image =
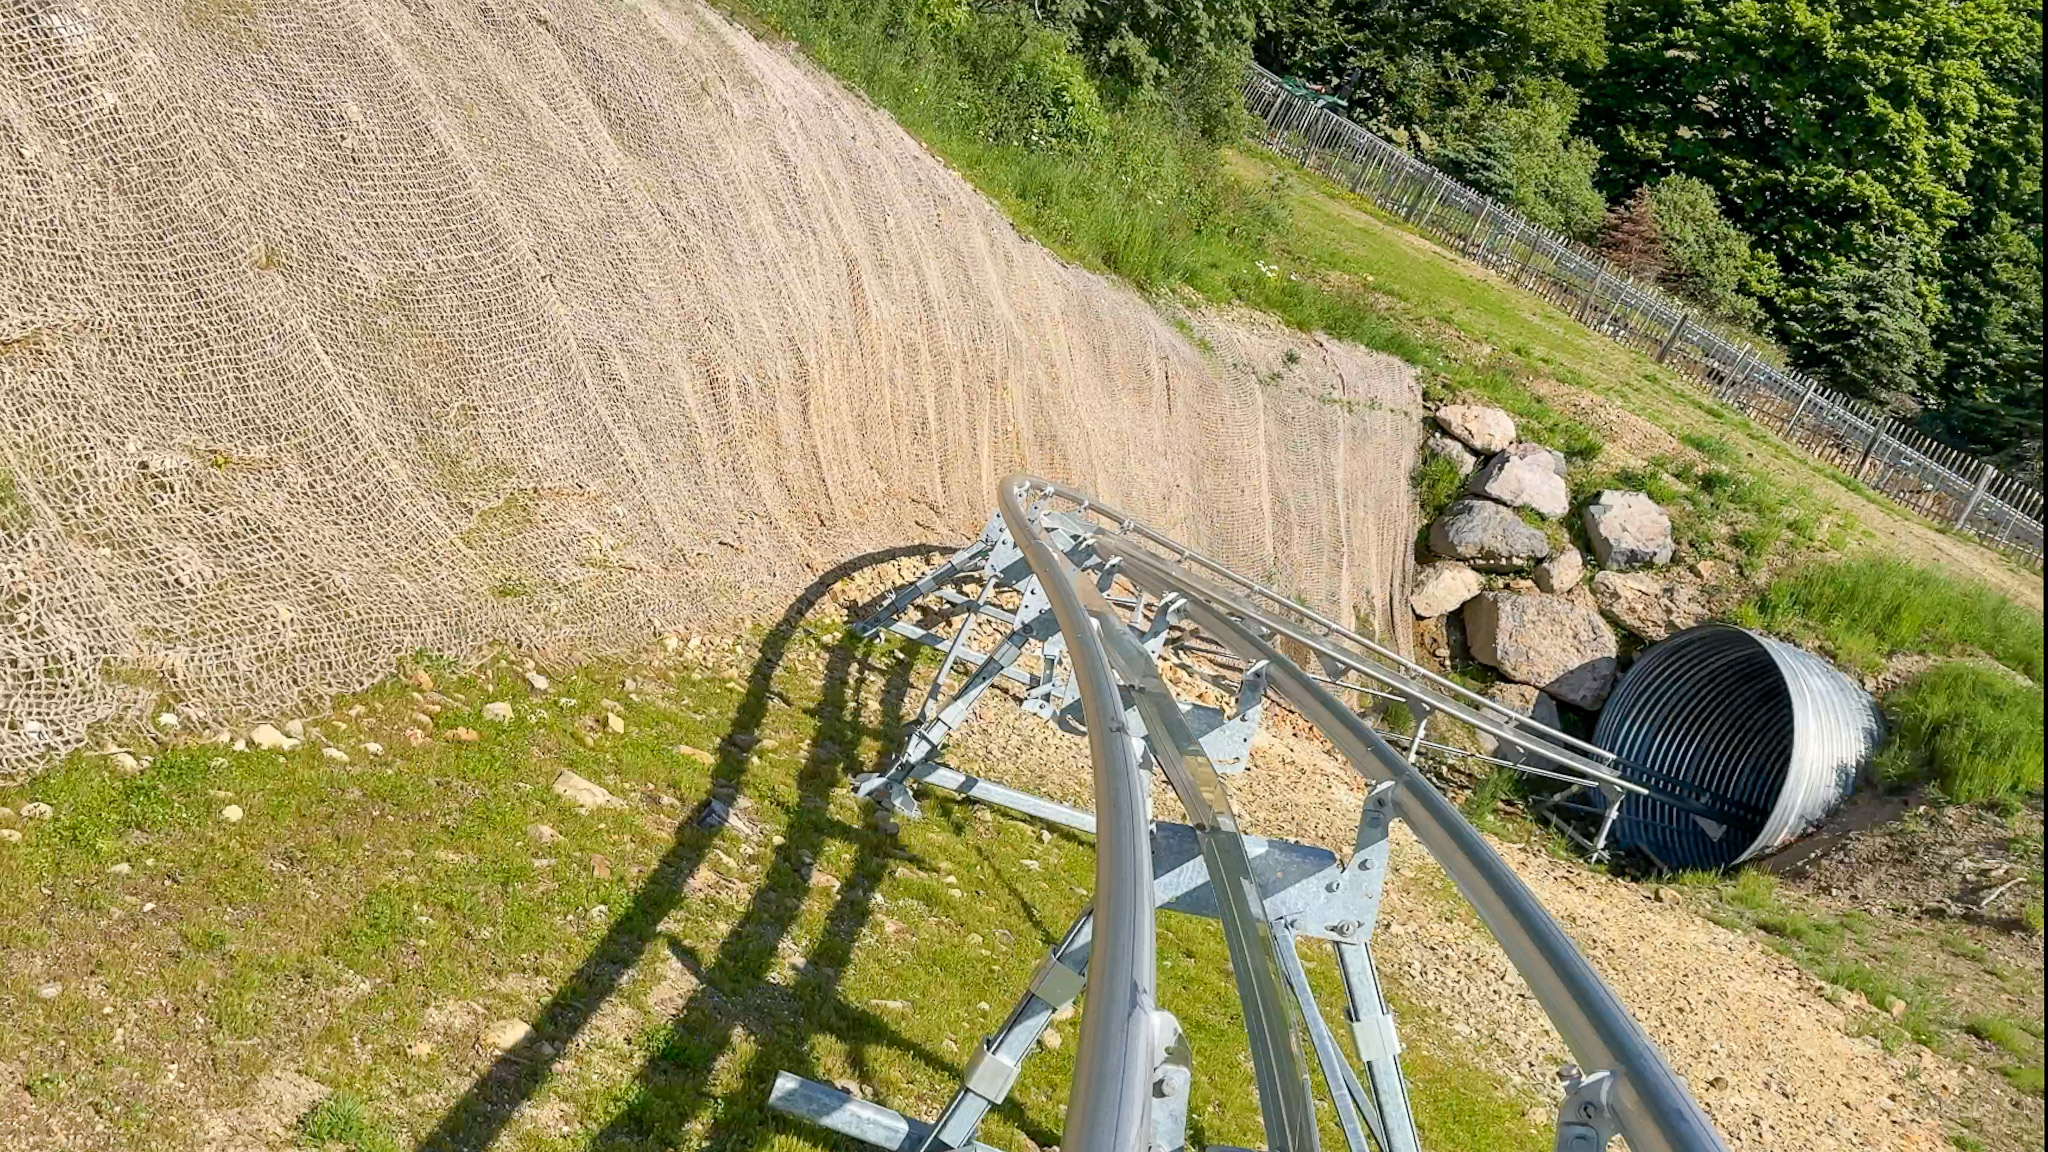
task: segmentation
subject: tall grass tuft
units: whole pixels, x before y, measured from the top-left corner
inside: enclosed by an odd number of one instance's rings
[[[2043,688],[2018,682],[2008,673],[1973,662],[1953,661],[1938,664],[1887,696],[1886,705],[1896,734],[1877,764],[1880,774],[1899,784],[1931,779],[1949,799],[1964,803],[2007,801],[2043,791]]]
[[[2043,679],[2044,647],[2043,617],[1987,587],[1941,571],[1871,554],[1853,558],[1805,563],[1776,578],[1740,613],[1745,623],[1771,631],[1824,641],[1840,662],[1871,668],[1895,651],[1948,654],[1976,648],[2038,683]]]

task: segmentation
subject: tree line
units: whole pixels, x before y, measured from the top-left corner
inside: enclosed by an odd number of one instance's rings
[[[1215,101],[1217,79],[1245,55],[1341,100],[1350,117],[1534,219],[1594,244],[1634,274],[1779,347],[1789,364],[2040,483],[2042,442],[2042,8],[2020,0],[991,0],[1022,9],[1066,37],[1111,100],[1143,92],[1178,92]]]

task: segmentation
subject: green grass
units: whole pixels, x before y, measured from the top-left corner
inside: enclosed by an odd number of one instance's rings
[[[2020,1091],[2038,1093],[2042,1066],[2042,1026],[2038,1021],[1985,1010],[1985,1005],[2008,1005],[2023,987],[2013,985],[2014,973],[1961,930],[1931,931],[1909,920],[1825,906],[1756,867],[1732,874],[1684,873],[1671,882],[1692,895],[1689,902],[1726,928],[1750,933],[1838,991],[1835,997],[1850,1009],[1849,1031],[1872,1036],[1890,1050],[1915,1042],[2000,1075]],[[1964,1134],[1957,1146],[1966,1148],[1975,1137]]]
[[[1694,559],[1721,559],[1733,562],[1745,573],[1755,573],[1774,557],[1811,546],[1824,530],[1825,514],[1809,496],[1796,492],[1767,475],[1729,464],[1725,440],[1693,433],[1682,440],[1705,457],[1704,461],[1662,453],[1639,465],[1583,473],[1572,478],[1575,500],[1586,501],[1605,488],[1641,490],[1664,507],[1671,517],[1674,540],[1682,556]]]
[[[2041,686],[2017,682],[2005,671],[1966,661],[1947,661],[1924,671],[1885,698],[1886,713],[1895,732],[1877,765],[1881,776],[1896,785],[1932,781],[1946,798],[1961,803],[2008,801],[2043,790],[2044,696]]]
[[[2038,1022],[2012,1020],[2000,1017],[1972,1016],[1965,1023],[1968,1033],[2012,1055],[2026,1056],[2042,1038],[2042,1025]]]
[[[1824,643],[1840,662],[1870,670],[1881,666],[1885,657],[1898,651],[1947,655],[1979,650],[2038,683],[2043,680],[2044,636],[2042,616],[1990,588],[1947,571],[1877,555],[1864,555],[1804,563],[1776,577],[1744,608],[1743,618],[1755,627]]]
[[[53,820],[9,822],[24,838],[0,845],[1,1001],[11,1005],[0,1061],[31,1069],[37,1105],[104,1125],[106,1149],[184,1148],[196,1101],[237,1108],[266,1072],[298,1070],[334,1093],[298,1122],[306,1144],[369,1152],[505,1135],[504,1147],[830,1148],[839,1144],[764,1107],[775,1071],[863,1083],[872,1098],[924,1117],[940,1109],[976,1039],[997,1025],[1050,941],[1085,905],[1094,862],[1090,842],[979,807],[928,797],[926,816],[891,836],[868,823],[847,782],[887,760],[931,662],[893,643],[856,643],[837,622],[816,620],[702,654],[548,670],[552,686],[536,694],[509,660],[468,675],[435,674],[431,693],[394,680],[307,719],[308,745],[284,754],[197,744],[150,748],[144,773],[124,778],[95,756],[73,756],[23,788],[0,790],[0,804],[52,803]],[[1201,1142],[1252,1146],[1262,1138],[1226,948],[1215,923],[1170,913],[1159,920],[1161,1002],[1177,1014],[1195,1051],[1194,1133]],[[1520,1116],[1539,1102],[1499,1086],[1473,1063],[1468,1044],[1419,1010],[1403,1018],[1417,1121],[1434,1148],[1503,1152],[1548,1146]],[[1039,1053],[981,1135],[997,1147],[1056,1144],[1073,1060],[1072,1044]],[[476,1050],[482,1026],[500,1018],[530,1022],[540,1048],[498,1065]],[[578,812],[549,791],[563,768],[609,788],[621,806]],[[708,797],[745,798],[741,825],[703,829],[695,819]],[[1305,949],[1312,980],[1328,991],[1338,984],[1325,950]],[[509,724],[482,715],[494,699],[515,706]],[[322,742],[349,752],[346,765],[320,755]],[[709,750],[708,765],[677,746]]]
[[[303,1143],[317,1149],[329,1149],[337,1146],[345,1152],[400,1152],[401,1144],[372,1118],[363,1102],[352,1095],[333,1094],[307,1112],[298,1122]]]
[[[1462,494],[1465,483],[1456,466],[1448,457],[1427,453],[1417,467],[1413,480],[1413,485],[1421,512],[1421,522],[1427,523]]]

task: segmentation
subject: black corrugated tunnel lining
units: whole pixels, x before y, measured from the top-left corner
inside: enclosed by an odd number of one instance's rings
[[[1718,838],[1696,817],[1660,800],[1631,794],[1623,800],[1611,838],[1617,849],[1635,848],[1670,869],[1720,869],[1736,863],[1756,841],[1787,780],[1794,746],[1795,721],[1792,697],[1780,668],[1762,643],[1739,629],[1710,627],[1679,634],[1649,650],[1628,672],[1596,723],[1595,743],[1649,773],[1622,768],[1621,774],[1657,788],[1653,773],[1692,785],[1736,808],[1755,812],[1729,824]]]

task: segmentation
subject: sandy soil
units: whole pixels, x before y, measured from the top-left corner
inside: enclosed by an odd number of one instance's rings
[[[1823,994],[1824,986],[1752,940],[1705,920],[1684,906],[1658,902],[1649,890],[1520,845],[1495,841],[1495,846],[1576,941],[1684,1077],[1735,1150],[1935,1149],[1948,1146],[1936,1121],[1935,1098],[1957,1091],[1959,1067],[1925,1050],[1899,1058],[1848,1034],[1846,1012]],[[1537,1102],[1561,1098],[1554,1074],[1570,1057],[1520,977],[1413,836],[1397,826],[1392,880],[1374,950],[1391,986],[1408,1001],[1424,1005],[1515,1091]],[[1350,842],[1363,792],[1356,775],[1295,717],[1278,713],[1254,746],[1252,770],[1229,781],[1240,814],[1254,832],[1315,842],[1342,851]],[[1010,707],[985,707],[955,738],[951,759],[965,769],[1083,805],[1088,801],[1084,746]],[[1162,784],[1155,792],[1162,816],[1178,809]]]

